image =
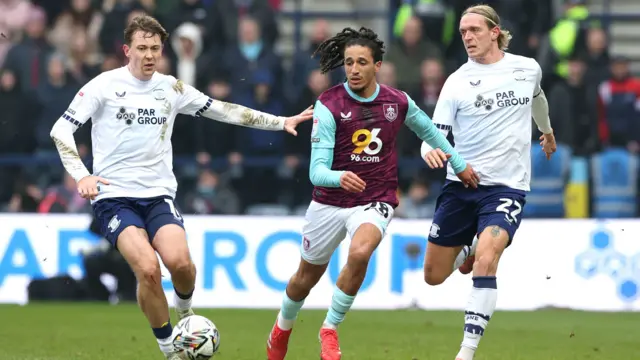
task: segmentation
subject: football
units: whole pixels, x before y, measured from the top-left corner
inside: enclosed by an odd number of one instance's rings
[[[185,318],[178,322],[173,331],[173,344],[174,348],[182,353],[184,357],[190,360],[206,360],[211,359],[218,350],[220,338],[219,331],[213,322],[203,316],[193,315]]]

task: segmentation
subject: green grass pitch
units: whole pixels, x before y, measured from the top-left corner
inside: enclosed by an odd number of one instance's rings
[[[34,304],[26,306],[0,306],[0,360],[121,360],[159,360],[163,358],[143,316],[135,305],[62,304]],[[640,313],[592,313],[557,310],[547,310],[532,312],[498,312],[492,318],[475,360],[587,360],[640,359]],[[341,346],[344,360],[454,360],[462,336],[463,316],[460,312],[403,311],[351,311],[340,329]],[[264,360],[266,339],[275,319],[277,310],[250,310],[210,309],[196,312],[215,321],[221,333],[221,349],[215,360]],[[292,336],[287,359],[296,360],[319,359],[318,330],[326,311],[302,310]]]

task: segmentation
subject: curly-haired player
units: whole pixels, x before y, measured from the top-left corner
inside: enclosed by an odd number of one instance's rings
[[[320,330],[321,360],[337,360],[341,358],[337,329],[352,305],[364,278],[370,257],[382,240],[398,203],[396,192],[398,187],[397,170],[396,137],[403,125],[407,126],[423,140],[447,154],[455,172],[464,184],[475,187],[479,180],[475,173],[453,149],[431,120],[405,92],[376,83],[376,75],[382,63],[384,44],[372,30],[365,28],[358,30],[347,28],[321,44],[315,53],[320,54],[320,66],[324,73],[344,65],[347,81],[324,92],[318,99],[314,108],[314,122],[311,137],[312,150],[311,154],[310,179],[314,185],[313,198],[306,215],[299,268],[289,281],[277,320],[268,340],[267,349],[268,360],[281,360],[285,357],[292,328],[297,315],[310,291],[324,274],[333,252],[347,235],[352,239],[346,265],[340,273],[329,310]]]

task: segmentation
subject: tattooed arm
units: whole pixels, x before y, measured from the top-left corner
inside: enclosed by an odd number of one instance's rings
[[[215,120],[231,124],[260,129],[267,130],[277,131],[285,129],[286,118],[258,111],[236,104],[215,100],[202,93],[191,86],[184,84],[181,80],[177,80],[173,86],[173,90],[180,95],[179,105],[179,112],[187,115],[202,116]]]
[[[51,130],[50,135],[59,153],[63,165],[66,170],[77,182],[86,177],[91,175],[89,171],[84,165],[79,155],[74,136],[74,132],[89,120],[101,106],[101,87],[102,77],[98,76],[85,85],[76,95],[69,107],[56,122]]]

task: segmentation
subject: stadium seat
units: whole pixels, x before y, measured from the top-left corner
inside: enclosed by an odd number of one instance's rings
[[[257,205],[252,205],[248,207],[246,211],[246,215],[263,216],[288,216],[290,213],[290,209],[286,206],[278,204],[255,204]]]
[[[559,218],[563,217],[565,213],[564,206],[564,190],[571,166],[571,149],[567,146],[558,143],[556,153],[552,156],[550,160],[547,160],[542,148],[538,146],[532,146],[531,152],[532,162],[532,167],[531,190],[526,199],[526,205],[524,209],[524,214],[526,217],[547,218]]]
[[[591,160],[591,166],[593,186],[593,217],[600,218],[624,218],[635,217],[637,208],[636,199],[638,193],[637,183],[638,179],[638,157],[622,148],[612,148],[594,155]]]

